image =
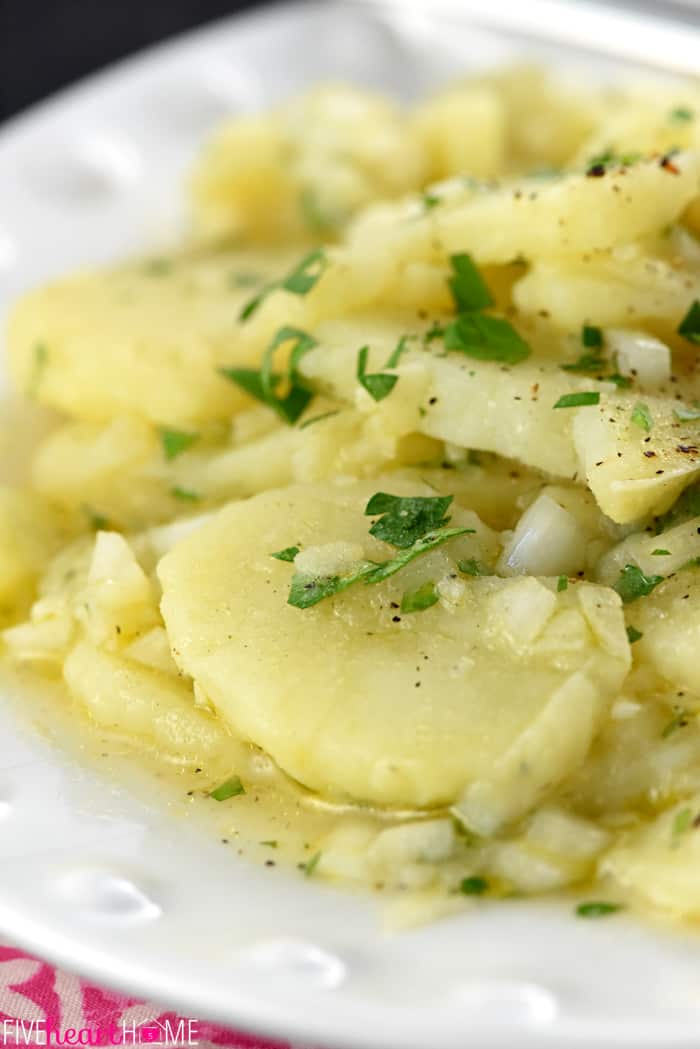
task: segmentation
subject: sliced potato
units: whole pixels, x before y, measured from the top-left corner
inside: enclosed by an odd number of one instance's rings
[[[242,305],[251,295],[251,286],[241,286],[240,280],[262,282],[285,271],[298,254],[288,252],[271,256],[261,253],[224,253],[201,257],[144,261],[113,269],[109,268],[67,278],[25,295],[14,308],[8,328],[8,357],[13,380],[20,390],[80,419],[105,421],[118,414],[133,414],[160,424],[185,427],[229,415],[247,401],[239,389],[217,373],[217,367],[236,360],[239,344],[237,319]]]
[[[693,706],[700,701],[700,663],[698,656],[700,641],[700,568],[692,567],[680,571],[661,584],[649,595],[634,606],[634,623],[643,635],[635,646],[635,657],[643,664],[650,665],[659,675],[672,684],[680,707]],[[656,561],[663,562],[665,558],[657,556]],[[700,537],[696,534],[696,539],[700,546]],[[661,535],[659,541],[665,540]]]
[[[162,610],[177,663],[203,687],[221,716],[243,736],[266,749],[286,772],[321,793],[387,805],[428,806],[455,801],[468,786],[481,800],[468,808],[470,821],[492,827],[526,809],[582,760],[610,699],[627,671],[629,653],[618,597],[611,591],[582,583],[557,594],[555,581],[456,578],[456,558],[488,557],[489,533],[474,515],[453,507],[453,524],[474,526],[477,535],[457,538],[379,585],[360,585],[304,611],[285,603],[293,569],[270,555],[293,544],[301,546],[296,568],[331,570],[339,557],[387,559],[392,549],[369,536],[364,505],[378,488],[400,494],[431,495],[425,485],[386,478],[378,482],[281,489],[229,507],[171,551],[158,566],[163,590]],[[429,580],[453,580],[445,599],[421,613],[400,613],[401,594]]]
[[[32,597],[34,586],[40,574],[61,544],[67,541],[70,536],[70,524],[39,494],[0,485],[0,619],[27,606]]]

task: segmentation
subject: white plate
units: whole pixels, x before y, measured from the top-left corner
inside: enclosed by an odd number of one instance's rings
[[[624,916],[595,924],[575,920],[570,904],[516,903],[478,906],[470,913],[394,937],[380,933],[376,901],[310,883],[291,872],[264,870],[240,859],[190,824],[183,825],[76,763],[22,724],[8,698],[0,707],[0,931],[25,947],[107,985],[178,1006],[193,1015],[331,1048],[400,1049],[528,1047],[696,1047],[700,1036],[700,940],[643,926]],[[178,220],[181,177],[202,136],[221,116],[272,101],[310,79],[345,77],[412,92],[466,67],[509,59],[521,44],[477,28],[447,29],[418,15],[380,20],[328,4],[277,7],[191,35],[89,81],[9,125],[0,136],[0,307],[35,281],[85,262],[107,259],[172,235]],[[570,64],[582,56],[530,43],[527,48],[544,58],[557,57]]]

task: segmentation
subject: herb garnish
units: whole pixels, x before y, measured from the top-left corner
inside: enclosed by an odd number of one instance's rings
[[[284,421],[291,425],[298,420],[314,396],[303,384],[298,371],[298,365],[304,355],[317,345],[316,339],[301,329],[289,326],[284,326],[278,330],[263,354],[261,370],[244,368],[228,367],[220,369],[222,375],[239,386],[252,396],[274,410]],[[272,362],[275,354],[279,347],[289,342],[293,344],[289,358],[285,378],[288,389],[286,395],[278,396],[275,391],[282,377],[272,372]]]
[[[670,556],[671,552],[669,550],[661,548],[657,548],[651,552],[651,556]]]
[[[421,195],[422,202],[424,206],[425,211],[429,211],[441,203],[441,197],[427,191],[424,191]]]
[[[526,359],[531,353],[530,347],[509,322],[502,318],[476,313],[462,313],[444,329],[444,343],[446,349],[463,353],[478,360],[491,361],[514,364]]]
[[[562,592],[568,590],[568,577],[565,575],[559,575],[557,582],[557,592]]]
[[[459,313],[477,311],[485,308],[494,305],[494,300],[484,280],[470,255],[465,253],[450,255],[450,263],[454,274],[449,278],[448,283]]]
[[[467,895],[482,895],[488,890],[489,886],[488,881],[484,878],[477,875],[465,878],[460,883],[459,889],[460,893]]]
[[[367,504],[364,512],[366,516],[382,515],[372,526],[369,531],[374,537],[402,549],[412,546],[417,540],[428,532],[441,528],[448,524],[450,519],[446,514],[454,496],[420,497],[403,497],[380,492],[373,495]]]
[[[400,338],[395,348],[388,359],[385,365],[386,368],[395,368],[403,355],[409,348],[408,344],[410,339],[416,337],[412,335],[403,335]]]
[[[460,572],[464,574],[476,577],[487,576],[492,574],[491,570],[484,564],[476,558],[458,560],[457,565]]]
[[[620,575],[612,587],[619,595],[623,603],[630,603],[649,595],[658,585],[664,581],[664,577],[659,575],[645,575],[637,565],[627,564],[621,571]]]
[[[433,582],[429,581],[413,591],[404,592],[399,610],[403,613],[411,613],[424,610],[433,606],[439,601],[439,595]]]
[[[693,814],[691,808],[685,807],[677,812],[673,820],[672,827],[672,839],[676,839],[685,833],[691,828],[693,821]],[[674,840],[673,844],[678,844]]]
[[[599,404],[600,400],[600,393],[596,391],[583,391],[585,392],[572,393],[561,396],[552,408],[559,409],[595,405]]]
[[[171,461],[181,454],[200,438],[199,432],[189,432],[171,428],[161,427],[159,432],[163,451],[166,460]]]
[[[666,724],[661,733],[661,739],[667,739],[676,731],[688,725],[690,715],[687,710],[681,709],[676,712],[670,721]]]
[[[653,419],[647,404],[638,401],[634,406],[632,410],[630,419],[633,424],[639,427],[649,434],[653,426]]]
[[[627,637],[630,644],[636,643],[638,641],[643,637],[643,633],[633,626],[629,625],[626,629]]]
[[[293,562],[300,549],[298,546],[292,546],[273,553],[270,556],[278,560],[286,562]]]
[[[183,502],[196,502],[200,500],[201,496],[197,493],[191,490],[179,486],[175,486],[170,489],[170,494],[175,498]]]
[[[603,345],[603,335],[600,327],[583,323],[581,334],[581,341],[584,347],[591,349],[602,349]]]
[[[576,914],[581,917],[590,918],[598,918],[610,915],[624,909],[622,904],[603,901],[590,901],[579,904],[576,908]]]
[[[307,877],[311,876],[313,874],[317,867],[322,855],[321,851],[317,851],[306,863],[300,865],[300,868]]]
[[[85,504],[82,507],[88,519],[90,526],[93,531],[105,531],[110,529],[110,523],[108,517],[102,513]]]
[[[30,379],[27,388],[27,395],[31,397],[37,394],[49,357],[48,347],[45,342],[39,341],[34,344],[33,349],[33,364]]]
[[[238,775],[234,775],[210,792],[209,796],[215,800],[221,802],[246,793],[245,789]]]
[[[390,394],[398,380],[398,376],[384,373],[367,374],[366,369],[369,347],[365,346],[358,351],[357,366],[357,379],[363,387],[375,401],[380,401]]]
[[[678,106],[671,110],[669,116],[672,122],[677,123],[686,123],[692,121],[695,117],[695,112],[686,106]]]
[[[700,300],[695,299],[685,316],[678,326],[677,332],[687,340],[694,343],[700,343]]]
[[[311,426],[318,422],[322,421],[340,414],[340,409],[334,409],[311,417],[305,420],[299,425],[298,429],[303,430],[310,426]]]
[[[308,253],[300,261],[282,280],[272,282],[266,285],[251,299],[245,304],[239,316],[240,321],[248,320],[272,291],[279,289],[285,290],[298,296],[304,296],[313,288],[320,278],[328,265],[328,261],[325,251],[321,248],[317,248]]]

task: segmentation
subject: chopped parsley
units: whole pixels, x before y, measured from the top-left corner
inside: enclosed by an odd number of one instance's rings
[[[278,560],[285,562],[293,562],[300,549],[299,547],[295,545],[273,553],[270,556]]]
[[[208,794],[214,800],[221,802],[246,793],[245,789],[238,775],[233,775]]]
[[[411,613],[428,609],[434,605],[439,601],[439,595],[433,582],[429,581],[413,591],[404,592],[399,610],[403,613]]]
[[[484,877],[474,875],[461,880],[459,888],[460,893],[467,895],[482,895],[489,889],[489,883]]]
[[[311,186],[305,186],[300,193],[299,204],[302,217],[305,223],[313,233],[320,234],[326,232],[335,225],[335,221],[326,213],[321,205],[317,192]]]
[[[658,585],[664,581],[664,577],[659,575],[645,575],[639,567],[628,563],[621,571],[619,578],[613,585],[613,589],[617,592],[623,603],[631,603],[650,594]]]
[[[685,316],[678,326],[677,332],[687,340],[696,344],[700,343],[700,300],[695,299]]]
[[[318,422],[331,418],[340,414],[340,409],[334,409],[311,417],[305,420],[299,425],[298,429],[301,430],[313,425]]]
[[[191,490],[178,486],[171,487],[170,493],[173,497],[183,502],[198,502],[201,497],[199,494]]]
[[[110,523],[108,517],[100,512],[95,510],[88,505],[84,505],[83,509],[88,519],[89,524],[93,531],[102,531],[109,530]]]
[[[313,288],[320,278],[328,265],[328,261],[325,251],[321,248],[317,248],[308,253],[300,261],[282,280],[273,282],[266,285],[251,299],[244,306],[239,316],[240,321],[248,320],[272,291],[279,289],[285,290],[298,296],[304,296]]]
[[[453,496],[421,497],[403,497],[380,492],[372,496],[366,506],[364,513],[368,516],[381,515],[368,531],[374,537],[402,549],[412,546],[417,540],[428,532],[441,528],[448,524],[450,519],[446,514],[449,507],[453,500]]]
[[[198,432],[189,432],[171,428],[161,427],[159,431],[163,453],[167,461],[171,461],[180,455],[199,439],[200,435]]]
[[[600,401],[600,393],[596,391],[582,391],[584,392],[573,393],[562,395],[553,406],[554,409],[560,409],[594,405],[598,405]]]
[[[160,277],[168,275],[173,270],[173,261],[165,257],[157,257],[146,261],[144,264],[144,272],[151,276]]]
[[[260,845],[271,848],[278,848],[278,840],[264,840],[259,842]]]
[[[627,636],[629,644],[633,644],[638,641],[643,637],[643,633],[633,626],[629,625],[626,629]]]
[[[647,404],[638,401],[634,406],[631,413],[631,422],[649,434],[653,426],[653,419]]]
[[[506,319],[476,313],[463,313],[444,328],[444,343],[446,349],[463,353],[478,360],[491,361],[514,364],[526,359],[531,353],[530,346]]]
[[[34,344],[33,349],[33,364],[29,383],[27,389],[27,396],[33,396],[37,393],[43,377],[44,372],[48,363],[49,355],[48,347],[45,342],[39,341]]]
[[[424,190],[421,196],[423,205],[426,212],[431,210],[441,203],[441,198],[437,195]]]
[[[568,590],[568,577],[565,575],[559,575],[557,582],[557,592],[562,592]]]
[[[583,324],[581,332],[581,341],[583,346],[589,349],[602,349],[603,345],[603,334],[601,328],[593,325]]]
[[[459,313],[478,311],[487,307],[494,305],[494,300],[478,269],[469,254],[464,253],[452,255],[449,260],[454,274],[447,280]]]
[[[693,821],[693,814],[691,808],[684,807],[675,814],[672,825],[672,838],[676,839],[685,833],[691,828]]]
[[[577,916],[587,918],[598,918],[608,916],[623,909],[622,904],[605,901],[590,901],[579,904],[576,908],[576,912]]]
[[[693,110],[686,106],[679,106],[672,109],[669,114],[669,118],[673,123],[680,124],[691,122],[695,118],[695,114]]]
[[[378,562],[361,561],[345,576],[309,576],[296,573],[293,577],[288,598],[288,604],[300,608],[307,608],[346,589],[350,586],[361,581],[367,584],[378,583],[398,572],[413,560],[425,553],[440,546],[454,537],[469,533],[473,529],[458,528],[454,529],[443,529],[431,532],[417,540],[412,546],[403,550],[395,557],[385,562]]]
[[[299,375],[298,366],[303,356],[318,344],[313,337],[299,328],[285,326],[279,329],[264,352],[261,370],[230,367],[220,369],[222,375],[239,386],[252,396],[274,410],[288,424],[293,425],[303,413],[313,398],[313,393],[304,386]],[[287,392],[284,396],[278,396],[276,390],[282,378],[271,370],[275,352],[287,342],[293,345],[289,356],[285,381]]]
[[[605,361],[599,354],[591,352],[583,352],[576,361],[568,364],[564,364],[560,366],[564,371],[585,373],[601,371],[605,366]]]
[[[662,548],[658,548],[653,550],[651,556],[669,556],[672,554],[669,550]]]
[[[365,346],[358,351],[357,366],[357,380],[376,402],[382,400],[391,393],[398,380],[398,376],[382,373],[367,374],[366,370],[369,347]]]
[[[403,355],[409,348],[408,344],[411,338],[416,337],[411,335],[402,335],[395,348],[392,352],[385,365],[388,368],[395,368]]]
[[[694,407],[690,408],[682,406],[674,407],[674,414],[678,420],[682,422],[691,421],[696,421],[700,420],[700,405],[696,401]]]
[[[476,558],[458,560],[457,565],[459,571],[466,575],[476,577],[487,576],[492,574],[491,570],[484,564]]]
[[[309,877],[315,872],[322,855],[321,851],[317,851],[306,863],[300,865],[300,868],[307,877]]]

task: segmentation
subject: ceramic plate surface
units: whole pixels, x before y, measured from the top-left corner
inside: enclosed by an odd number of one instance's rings
[[[623,915],[599,924],[576,921],[569,903],[488,903],[452,919],[393,936],[381,932],[378,901],[305,881],[294,873],[261,868],[237,857],[204,832],[75,761],[29,726],[8,695],[0,703],[0,934],[94,980],[215,1020],[330,1049],[439,1049],[584,1046],[668,1049],[700,1045],[700,939],[644,926]],[[269,104],[311,80],[347,78],[410,95],[461,71],[528,55],[590,72],[590,55],[465,24],[448,25],[419,12],[380,14],[326,3],[275,7],[195,33],[90,80],[6,126],[0,134],[0,314],[21,289],[73,267],[168,243],[181,226],[181,180],[203,136],[222,117]]]

